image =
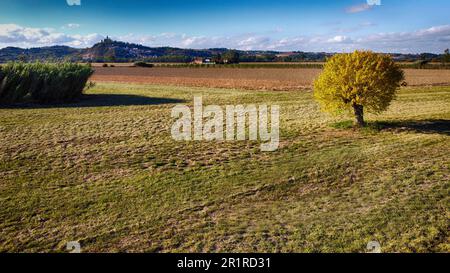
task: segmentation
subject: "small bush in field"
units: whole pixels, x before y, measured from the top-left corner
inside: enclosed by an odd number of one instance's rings
[[[101,66],[103,67],[108,67],[108,64],[106,63]]]
[[[133,64],[137,67],[141,67],[150,68],[154,67],[154,65],[149,63],[143,62],[137,62]]]
[[[0,103],[10,103],[21,102],[31,100],[44,103],[55,102],[70,102],[80,97],[93,71],[91,66],[71,63],[57,63],[53,64],[36,62],[38,63],[8,63],[0,68]]]

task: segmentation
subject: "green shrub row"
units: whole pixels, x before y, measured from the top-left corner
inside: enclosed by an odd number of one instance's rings
[[[307,63],[303,64],[299,63],[294,64],[294,63],[290,64],[288,63],[284,64],[276,63],[250,63],[228,64],[190,64],[192,63],[186,64],[164,64],[160,63],[162,64],[157,64],[154,66],[161,67],[186,68],[250,68],[290,68],[319,68],[319,69],[323,68],[323,64],[319,63],[316,64],[312,63]]]
[[[134,66],[139,67],[150,68],[154,67],[154,65],[150,63],[142,62],[136,62],[135,61]]]
[[[399,64],[400,67],[406,69],[450,69],[450,64],[441,63],[437,64],[430,63],[426,62],[416,61],[418,62],[410,63],[405,63]]]
[[[80,97],[85,87],[88,80],[94,71],[89,65],[85,65],[70,63],[15,63],[9,63],[0,67],[0,103],[12,103],[28,101],[34,101],[42,103],[61,102],[70,102]]]
[[[278,69],[287,68],[295,69],[298,68],[311,68],[322,69],[324,65],[321,63],[250,63],[228,64],[170,64],[159,63],[154,65],[157,67],[184,68],[247,68],[251,69],[260,68],[280,68]],[[440,64],[424,63],[416,62],[414,63],[401,63],[397,64],[402,68],[415,69],[450,69],[450,64]]]

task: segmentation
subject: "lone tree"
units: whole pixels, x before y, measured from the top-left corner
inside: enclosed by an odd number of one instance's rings
[[[323,110],[331,113],[338,114],[347,111],[353,112],[356,119],[356,124],[360,127],[365,126],[364,115],[365,108],[370,112],[379,113],[387,109],[391,101],[395,98],[396,92],[404,79],[404,73],[394,62],[391,57],[387,55],[377,54],[370,51],[355,51],[354,53],[346,54],[338,54],[329,59],[325,65],[323,72],[314,83],[314,97],[320,104]]]
[[[240,60],[240,56],[238,52],[235,50],[228,50],[223,56],[223,61],[228,64],[238,64]]]
[[[224,62],[221,54],[219,53],[213,57],[213,61],[217,64],[223,64]]]
[[[450,63],[450,50],[448,49],[447,48],[444,52],[443,58],[443,62],[446,63]]]

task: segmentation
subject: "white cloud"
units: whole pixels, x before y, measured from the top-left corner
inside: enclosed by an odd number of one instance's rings
[[[339,35],[337,36],[336,36],[332,38],[328,39],[328,41],[326,42],[333,43],[350,43],[353,41],[348,37],[340,35]]]
[[[122,36],[112,37],[114,39],[153,47],[166,46],[198,49],[222,47],[249,50],[310,51],[345,52],[357,49],[369,49],[381,52],[416,53],[425,52],[431,52],[440,53],[449,47],[450,37],[450,25],[442,25],[411,32],[387,33],[380,33],[369,35],[357,35],[353,33],[344,33],[337,32],[332,35],[310,36],[299,36],[279,38],[274,38],[269,34],[243,34],[231,36],[193,36],[185,34],[169,33],[163,33],[155,35],[144,35],[130,34]],[[71,35],[48,28],[34,28],[24,27],[14,24],[0,24],[0,48],[9,46],[26,47],[32,47],[58,45],[66,45],[80,48],[91,46],[105,37],[96,33],[85,35]]]
[[[340,34],[329,36],[305,36],[287,37],[279,39],[275,39],[268,36],[252,34],[245,34],[233,36],[223,36],[211,37],[180,35],[172,34],[169,39],[167,35],[145,36],[147,37],[138,36],[118,37],[131,42],[138,42],[150,46],[167,46],[197,48],[223,47],[247,50],[273,50],[290,51],[294,50],[307,51],[331,51],[335,52],[350,51],[357,49],[369,49],[382,52],[389,52],[412,53],[430,52],[441,53],[445,49],[449,47],[448,43],[450,40],[450,25],[443,25],[411,32],[393,33],[380,33],[371,35],[355,36],[357,35],[349,36]]]
[[[346,10],[347,13],[358,13],[366,11],[371,9],[375,6],[374,5],[364,4],[359,4],[361,5],[356,5],[348,7]]]
[[[94,43],[102,39],[102,35],[95,34],[85,35],[70,35],[58,32],[50,28],[36,28],[24,27],[14,24],[0,24],[0,49],[7,46],[28,47],[33,47],[57,45],[63,45],[79,47],[85,47],[90,46]]]
[[[371,22],[365,21],[367,22],[363,22],[354,26],[344,27],[334,27],[333,30],[334,31],[337,33],[343,33],[347,34],[361,31],[368,28],[373,27],[378,25],[376,24]]]
[[[445,49],[449,47],[450,35],[450,25],[445,25],[441,26],[437,26],[412,32],[390,33],[380,33],[359,38],[357,44],[379,51],[386,51],[413,52],[417,53],[424,52],[431,52],[442,53]]]
[[[66,0],[67,4],[70,6],[80,6],[81,4],[81,0]]]
[[[81,27],[81,25],[76,23],[70,23],[65,25],[61,28],[64,29],[75,29]]]

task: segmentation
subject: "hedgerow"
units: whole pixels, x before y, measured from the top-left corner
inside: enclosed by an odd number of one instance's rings
[[[48,103],[69,102],[79,98],[82,94],[86,84],[93,72],[92,68],[88,65],[77,64],[73,63],[25,63],[13,62],[0,67],[0,103],[13,103],[29,101],[33,101],[43,103]]]

